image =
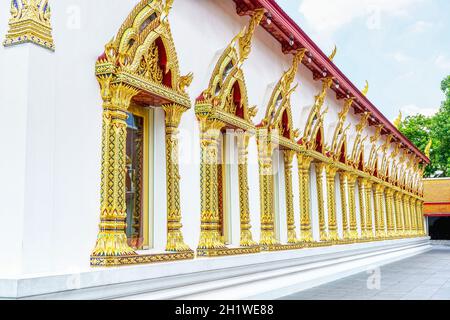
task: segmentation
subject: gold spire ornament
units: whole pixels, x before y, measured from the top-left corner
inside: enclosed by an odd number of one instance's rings
[[[362,94],[365,96],[367,96],[369,89],[369,84],[367,80],[365,81],[366,83],[364,89],[362,90]]]
[[[329,57],[329,58],[332,62],[337,52],[337,46],[335,45],[333,50],[330,56]]]
[[[430,153],[432,145],[432,141],[433,143],[432,139],[430,139],[424,151],[425,154],[427,158],[430,158]]]
[[[402,121],[402,113],[400,110],[398,117],[395,119],[393,123],[396,128],[398,129]]]
[[[48,0],[11,0],[11,7],[10,11],[11,15],[9,22],[9,29],[4,42],[4,46],[10,46],[25,43],[33,43],[53,51],[55,50],[52,34],[52,29],[50,21],[51,11]]]

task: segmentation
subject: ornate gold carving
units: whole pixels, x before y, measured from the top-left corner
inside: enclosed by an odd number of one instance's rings
[[[206,257],[226,256],[233,255],[249,254],[258,253],[262,250],[260,246],[247,246],[249,247],[229,248],[224,247],[222,248],[215,248],[203,249],[201,248],[197,249],[197,256]]]
[[[327,90],[332,86],[333,80],[331,77],[323,78],[322,88],[318,95],[315,96],[315,102],[311,110],[304,129],[302,141],[306,145],[308,149],[314,150],[316,145],[316,137],[318,130],[323,127],[323,121],[324,117],[328,110],[321,111],[327,94]],[[324,143],[323,138],[321,143]]]
[[[103,76],[98,78],[101,89],[103,101],[102,163],[101,186],[101,207],[99,232],[95,248],[92,253],[92,257],[101,256],[114,256],[135,255],[135,252],[128,246],[125,232],[126,222],[125,177],[126,167],[125,159],[126,157],[126,122],[127,116],[126,112],[133,96],[137,95],[137,90],[128,86],[120,84],[115,84],[111,85],[111,76]]]
[[[246,122],[242,125],[237,127],[247,131],[248,127],[254,128],[250,118],[256,115],[256,107],[248,107],[247,92],[243,72],[241,68],[243,63],[249,56],[251,49],[251,41],[257,25],[259,25],[264,13],[264,10],[257,10],[252,17],[248,28],[244,28],[231,42],[225,50],[217,62],[208,87],[197,100],[195,109],[197,115],[207,115],[211,119],[218,119],[218,112],[223,111],[221,120],[231,124],[234,120],[236,108],[234,98],[233,91],[236,85],[240,88],[240,106],[243,110],[242,115],[242,122]]]
[[[198,246],[198,250],[211,249],[217,249],[226,248],[223,242],[219,231],[220,227],[219,221],[218,202],[218,172],[217,168],[218,162],[218,150],[220,131],[223,127],[225,123],[218,121],[210,121],[204,118],[200,118],[201,159],[201,163],[200,167],[201,171],[200,175],[201,181],[201,227],[200,240]]]
[[[261,126],[270,130],[278,130],[281,135],[285,136],[294,141],[297,137],[298,133],[294,128],[292,119],[292,115],[290,101],[291,94],[294,92],[297,86],[291,87],[297,73],[298,68],[306,53],[306,49],[303,49],[295,54],[291,68],[285,72],[275,87],[273,91],[267,107],[265,117],[262,121]],[[288,117],[287,128],[284,127],[283,116],[286,111]],[[285,132],[287,130],[290,132]]]
[[[351,239],[351,235],[347,210],[349,208],[347,198],[348,200],[347,193],[347,192],[351,192],[350,191],[348,187],[349,173],[340,171],[339,174],[340,189],[341,207],[342,211],[341,212],[342,217],[343,235],[343,239],[346,240]]]
[[[373,207],[372,203],[373,196],[372,187],[373,183],[369,180],[365,180],[364,182],[365,186],[364,191],[365,189],[365,207],[366,211],[365,224],[366,224],[365,237],[367,239],[373,239],[374,237],[373,224]]]
[[[316,173],[317,194],[318,208],[319,227],[320,235],[320,241],[329,241],[328,235],[325,218],[324,198],[323,191],[323,184],[325,172],[326,164],[324,163],[316,163],[315,167]]]
[[[265,248],[271,245],[275,245],[279,244],[278,240],[275,238],[274,223],[274,211],[273,194],[274,190],[272,154],[275,147],[273,143],[270,140],[270,136],[266,135],[261,131],[258,131],[258,135],[257,139],[258,145],[259,179],[260,187],[260,199],[261,221],[261,229],[260,244]]]
[[[363,90],[362,89],[362,94],[365,96],[367,96],[369,89],[369,84],[367,80],[365,82],[365,86]]]
[[[110,267],[130,265],[143,264],[156,263],[169,262],[173,261],[194,259],[194,251],[187,251],[185,252],[165,253],[157,254],[143,255],[139,255],[113,256],[91,256],[90,263],[92,267]]]
[[[355,240],[358,238],[357,223],[356,212],[355,189],[357,176],[354,174],[348,174],[347,177],[348,193],[349,215],[349,227],[350,231],[349,236],[350,239]]]
[[[383,239],[386,235],[384,223],[385,217],[384,219],[384,215],[383,196],[384,186],[380,184],[375,184],[374,189],[374,202],[375,208],[374,206],[375,224],[375,234],[376,238],[381,239]]]
[[[181,230],[182,226],[181,221],[180,192],[180,187],[179,183],[180,179],[179,168],[179,163],[178,146],[179,142],[178,135],[179,131],[178,128],[182,114],[186,111],[185,107],[174,104],[169,105],[164,105],[166,130],[166,171],[167,181],[166,185],[167,193],[167,241],[166,250],[178,252],[191,250],[184,242]]]
[[[301,242],[308,243],[313,241],[311,226],[310,194],[310,169],[312,158],[304,155],[300,153],[297,154],[298,170],[299,177],[300,211],[300,220]]]
[[[48,0],[11,0],[11,16],[9,22],[9,29],[4,42],[4,46],[8,46],[30,42],[51,50],[54,51],[54,45],[52,35],[52,29],[50,21],[51,15],[51,9]]]
[[[347,98],[341,111],[338,115],[339,119],[334,133],[332,142],[331,151],[335,161],[339,161],[340,155],[341,155],[342,145],[346,143],[346,133],[349,129],[349,125],[345,130],[344,126],[349,110],[353,103],[354,98]],[[347,154],[343,154],[346,161],[347,159]]]
[[[387,230],[387,236],[391,238],[395,236],[394,218],[393,211],[393,206],[394,192],[391,188],[387,188],[385,193],[386,197],[386,210]]]
[[[335,177],[338,169],[332,165],[326,165],[325,168],[326,173],[327,189],[327,196],[328,218],[328,240],[335,242],[339,240],[338,232],[337,227],[336,210],[335,189]]]
[[[356,126],[356,137],[354,141],[352,152],[350,159],[348,160],[349,164],[353,166],[356,169],[358,169],[359,163],[363,153],[364,149],[364,143],[366,139],[367,138],[362,138],[362,134],[364,129],[367,127],[368,123],[368,118],[370,117],[370,113],[368,112],[364,112],[366,113],[363,113],[359,122]],[[361,164],[364,164],[363,160]]]
[[[255,246],[256,242],[253,239],[251,231],[250,216],[249,197],[248,193],[249,189],[248,182],[248,145],[250,137],[250,133],[238,129],[237,133],[238,155],[239,156],[238,161],[239,189],[240,217],[240,246],[245,247]]]
[[[433,141],[431,138],[425,148],[424,153],[428,159],[429,157],[430,159],[430,153]]]
[[[237,64],[242,64],[248,57],[251,51],[251,44],[254,32],[255,32],[256,28],[260,23],[264,15],[265,11],[264,9],[256,9],[250,21],[248,28],[244,28],[241,32],[237,37],[239,46],[239,63]]]
[[[337,52],[337,46],[335,45],[333,50],[329,57],[328,57],[332,62]]]
[[[153,1],[141,0],[127,18],[114,38],[105,47],[105,52],[98,60],[96,66],[96,75],[114,75],[114,82],[122,82],[141,90],[143,94],[147,94],[158,97],[164,100],[180,104],[186,108],[190,107],[189,97],[185,90],[192,80],[192,74],[181,76],[179,70],[178,60],[168,20],[168,11],[172,6],[173,0],[167,1],[157,0]],[[162,54],[165,54],[165,59],[161,60]]]
[[[396,128],[398,129],[402,121],[402,113],[400,110],[398,117],[395,119],[393,123]]]
[[[285,187],[286,207],[287,221],[287,225],[288,243],[293,244],[298,242],[295,228],[295,221],[293,201],[292,180],[292,163],[296,152],[288,150],[290,151],[284,151],[284,159]]]
[[[366,200],[365,195],[366,191],[365,190],[365,182],[363,178],[358,178],[358,186],[359,200],[360,220],[361,234],[360,238],[362,239],[366,238],[367,234],[366,223],[366,218],[365,214],[366,210],[365,211],[366,203],[365,205]]]
[[[152,1],[142,0],[132,11],[113,40],[106,45],[104,54],[96,61],[96,73],[100,86],[103,103],[102,164],[100,229],[96,245],[91,257],[91,265],[113,265],[154,262],[178,259],[193,259],[193,252],[184,244],[181,232],[181,220],[179,186],[178,153],[178,126],[182,113],[190,107],[189,97],[184,90],[192,80],[192,74],[185,77],[180,76],[177,57],[167,17],[173,1]],[[167,251],[180,251],[176,253],[139,256],[128,246],[125,231],[126,224],[125,169],[127,127],[126,122],[127,116],[126,112],[132,99],[138,96],[169,102],[163,106],[166,116],[167,196],[168,234]],[[166,56],[161,61],[162,49]]]

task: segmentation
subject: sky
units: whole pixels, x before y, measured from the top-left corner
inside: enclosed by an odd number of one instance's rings
[[[420,113],[428,116],[438,111],[444,96],[440,88],[440,83],[450,72],[450,0],[277,0],[277,2],[328,56],[336,45],[338,49],[334,62],[349,79],[358,87],[362,89],[366,80],[370,83],[368,97],[388,119],[394,120],[401,110],[404,116]]]

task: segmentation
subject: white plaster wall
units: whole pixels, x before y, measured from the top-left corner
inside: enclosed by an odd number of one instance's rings
[[[2,200],[0,246],[9,263],[0,263],[0,273],[74,272],[89,268],[89,255],[95,244],[99,219],[99,204],[101,133],[101,101],[94,73],[94,63],[106,44],[116,33],[138,0],[60,0],[51,2],[53,32],[56,48],[54,53],[34,45],[24,45],[7,48],[0,46],[0,107],[6,120],[0,127],[0,144],[2,152],[0,163],[0,198]],[[176,1],[169,18],[182,74],[194,72],[194,80],[188,91],[192,101],[206,88],[218,56],[250,18],[236,16],[234,2],[219,0],[186,0]],[[200,227],[200,158],[198,125],[192,108],[183,116],[180,127],[180,158],[182,223],[185,241],[192,248],[196,248]],[[254,120],[257,124],[264,116],[268,97],[274,84],[291,64],[292,57],[281,53],[280,44],[262,29],[258,27],[253,44],[253,50],[244,67],[250,105],[258,105],[259,111]],[[166,240],[166,200],[163,114],[160,110],[155,112],[154,247],[163,250]],[[301,65],[296,81],[301,85],[292,97],[293,124],[303,132],[307,115],[314,101],[314,96],[321,89],[321,82],[313,81],[310,71]],[[256,143],[252,137],[249,147],[248,180],[253,239],[258,241],[260,236],[259,180]],[[325,142],[330,144],[338,113],[343,103],[331,91],[324,106],[329,107],[325,128]],[[311,170],[311,200],[313,234],[319,240],[315,171]],[[297,165],[293,167],[295,223],[299,229],[299,215]],[[6,33],[9,4],[5,2],[0,9],[0,36]],[[285,216],[285,200],[280,198],[280,214]],[[349,114],[349,123],[356,124],[360,116]],[[280,229],[285,230],[285,223],[280,220]],[[237,238],[237,233],[233,231],[233,244]],[[236,227],[236,213],[231,224]],[[326,209],[326,189],[324,188],[325,205]],[[353,144],[349,141],[349,154]],[[364,153],[368,158],[370,149]]]

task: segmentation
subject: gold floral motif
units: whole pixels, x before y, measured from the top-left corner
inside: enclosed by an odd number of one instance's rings
[[[11,16],[9,22],[9,29],[4,42],[4,46],[10,46],[23,43],[33,43],[53,51],[55,50],[52,34],[52,29],[50,20],[51,16],[51,9],[48,0],[11,0]]]

